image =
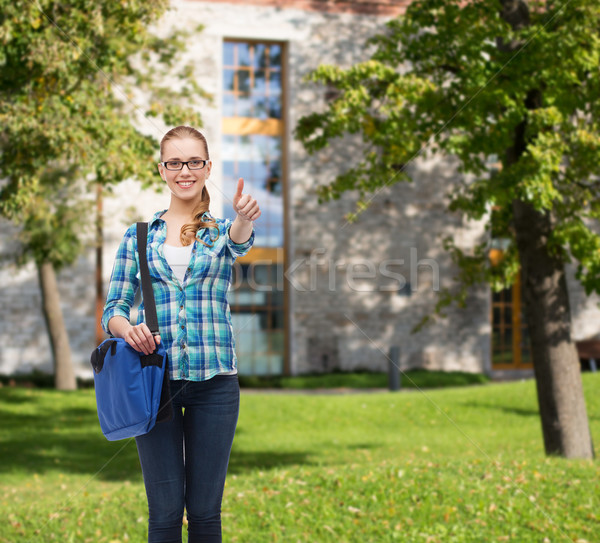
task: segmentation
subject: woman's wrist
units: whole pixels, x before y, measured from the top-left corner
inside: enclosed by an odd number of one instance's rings
[[[253,226],[253,221],[242,218],[238,213],[231,227],[229,232],[230,238],[234,243],[238,244],[242,244],[249,240],[252,234]]]
[[[141,323],[135,326],[131,325],[127,319],[121,316],[115,316],[109,320],[108,327],[114,337],[123,339],[133,348],[137,351],[146,354],[150,354],[155,351],[155,346],[161,342],[160,335],[153,336],[151,332],[145,323]]]
[[[124,317],[118,315],[111,318],[108,322],[107,327],[110,333],[115,337],[120,338],[124,338],[125,334],[132,326],[128,320]]]

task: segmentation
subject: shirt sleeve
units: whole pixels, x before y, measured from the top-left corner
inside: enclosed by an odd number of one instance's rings
[[[230,236],[230,229],[233,223],[232,219],[226,219],[225,222],[224,229],[226,234],[227,242],[227,246],[229,250],[234,258],[245,256],[249,251],[253,245],[255,237],[255,230],[253,225],[251,236],[246,242],[242,243],[237,243],[233,242]]]
[[[128,320],[130,319],[130,312],[135,300],[135,295],[139,287],[138,266],[136,259],[137,247],[137,243],[134,236],[135,228],[134,224],[126,233],[119,247],[116,255],[112,273],[109,284],[107,298],[101,322],[103,330],[109,334],[108,323],[111,318],[115,316],[122,316]]]

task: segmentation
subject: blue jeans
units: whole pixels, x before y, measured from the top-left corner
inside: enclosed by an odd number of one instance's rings
[[[221,543],[221,505],[228,464],[239,413],[239,384],[237,375],[218,375],[211,379],[199,382],[185,381],[171,381],[171,393],[175,414],[172,421],[159,423],[148,433],[136,438],[136,442],[148,500],[149,516],[148,543],[181,543],[182,525],[184,506],[187,512],[189,543]]]

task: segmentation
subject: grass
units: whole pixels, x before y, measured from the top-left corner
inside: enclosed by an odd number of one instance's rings
[[[600,468],[597,461],[546,458],[544,454],[533,380],[520,382],[395,393],[383,392],[334,395],[242,394],[242,406],[223,505],[224,541],[248,543],[276,542],[432,542],[600,542]],[[92,389],[72,393],[7,387],[0,389],[0,518],[0,542],[144,542],[146,537],[146,502],[134,441],[107,442],[99,432]],[[597,447],[600,440],[600,374],[583,374],[591,432]]]
[[[268,388],[291,389],[348,388],[389,388],[388,373],[364,371],[348,372],[336,371],[338,372],[302,375],[290,377],[280,376],[252,376],[240,375],[240,384],[242,388]],[[483,374],[456,371],[452,372],[442,371],[432,371],[420,369],[405,370],[401,378],[401,387],[406,388],[434,388],[462,386],[472,384],[481,384],[489,382],[489,378]],[[54,388],[54,375],[38,371],[27,374],[0,375],[0,381],[3,385],[48,388]],[[93,388],[93,379],[78,379],[78,388]]]
[[[240,376],[240,386],[248,388],[314,389],[325,388],[385,388],[389,386],[388,374],[364,371],[350,372],[338,372],[319,374],[300,375],[291,377],[281,376]],[[436,388],[462,386],[472,384],[482,384],[489,381],[487,375],[456,371],[451,372],[414,369],[413,370],[403,371],[401,377],[401,387],[406,388]]]

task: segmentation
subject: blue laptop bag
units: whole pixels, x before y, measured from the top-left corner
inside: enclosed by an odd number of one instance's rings
[[[170,394],[169,381],[168,358],[162,342],[158,345],[153,353],[146,355],[135,350],[122,338],[109,338],[100,344],[91,354],[91,362],[94,372],[94,381],[98,416],[102,432],[109,441],[113,441],[142,435],[150,431],[156,423],[171,420],[173,416]],[[145,311],[146,323],[153,335],[158,335],[158,324],[154,297],[146,257],[147,223],[137,223],[137,233],[142,289]]]

